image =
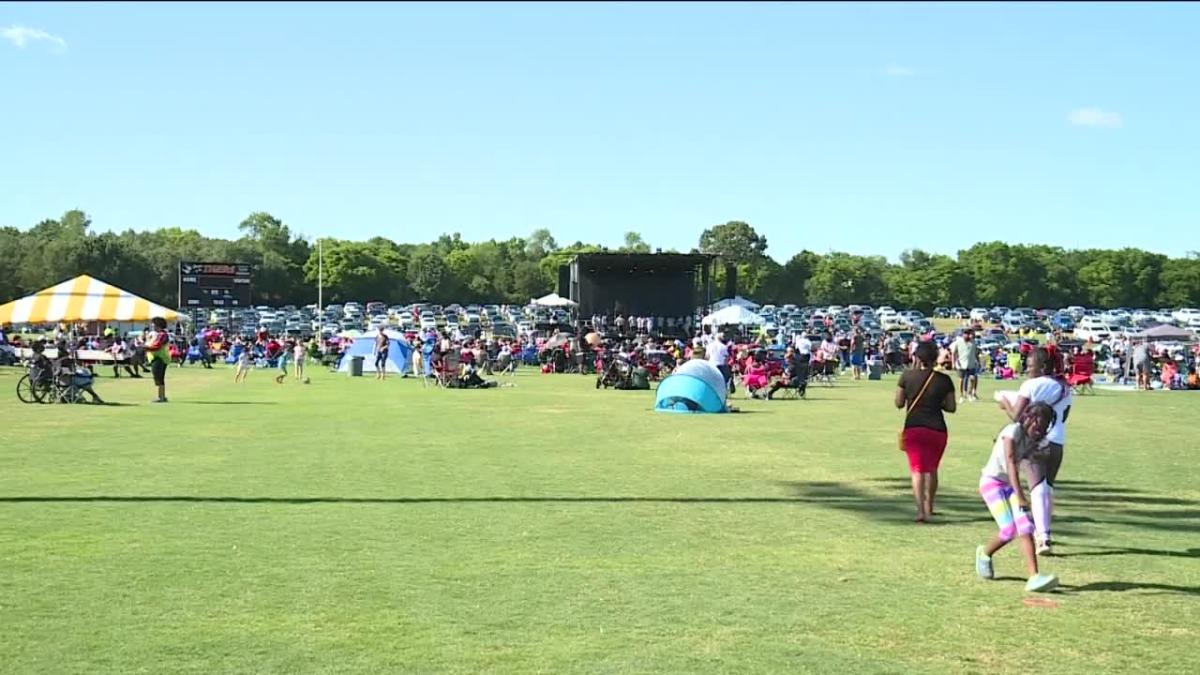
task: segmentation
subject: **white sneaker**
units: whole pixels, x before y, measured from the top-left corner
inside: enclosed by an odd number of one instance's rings
[[[1035,536],[1036,555],[1041,556],[1048,556],[1053,554],[1052,544],[1049,538],[1044,538],[1040,536]]]

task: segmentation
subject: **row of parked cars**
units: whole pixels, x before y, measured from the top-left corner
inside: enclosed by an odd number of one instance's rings
[[[1005,307],[975,308],[967,312],[963,308],[937,309],[945,316],[953,318],[965,316],[974,321],[997,323],[1010,333],[1028,330],[1049,332],[1054,330],[1073,333],[1076,338],[1100,340],[1142,331],[1160,325],[1168,325],[1200,330],[1200,309],[1188,308],[1133,309],[1129,308],[1119,308],[1103,310],[1073,306],[1058,310],[1023,308],[1010,309]]]
[[[1070,333],[1077,339],[1101,340],[1137,332],[1159,325],[1171,325],[1200,331],[1200,309],[1184,308],[1154,310],[1122,308],[1103,310],[1075,306],[1059,309],[1011,308],[999,306],[991,308],[936,307],[933,318],[964,320],[984,327],[980,336],[982,344],[1008,344],[1012,335],[1043,335],[1055,332]],[[876,308],[866,305],[807,307],[765,305],[759,312],[767,322],[765,328],[772,337],[781,332],[786,336],[799,332],[809,335],[820,335],[827,331],[827,319],[831,319],[834,332],[846,332],[856,325],[874,339],[887,335],[898,337],[903,345],[917,335],[935,332],[933,322],[918,310],[897,310],[889,306]]]
[[[327,338],[345,331],[390,328],[406,331],[436,329],[469,333],[485,331],[493,335],[513,337],[534,332],[538,325],[570,323],[569,314],[564,310],[533,306],[517,307],[494,305],[441,305],[429,303],[390,306],[380,302],[329,303],[323,309],[314,304],[301,307],[290,305],[278,308],[264,306],[224,309],[183,308],[178,311],[191,317],[194,326],[211,325],[225,327],[237,333],[248,334],[264,329],[274,335],[287,335],[307,339],[320,332]]]

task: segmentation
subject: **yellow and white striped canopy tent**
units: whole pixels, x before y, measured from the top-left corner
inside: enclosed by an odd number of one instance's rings
[[[43,324],[63,322],[96,321],[144,321],[160,316],[169,321],[178,320],[178,313],[87,275],[80,275],[34,294],[0,306],[0,325],[21,324]]]

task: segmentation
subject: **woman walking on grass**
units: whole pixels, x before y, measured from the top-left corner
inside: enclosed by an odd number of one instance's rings
[[[994,579],[992,556],[1016,537],[1027,567],[1028,579],[1025,589],[1032,592],[1046,592],[1056,587],[1058,583],[1056,576],[1040,573],[1033,538],[1034,525],[1029,514],[1029,501],[1022,487],[1018,466],[1037,454],[1049,428],[1054,424],[1055,414],[1051,407],[1044,403],[1034,403],[1025,408],[1018,420],[1005,426],[997,437],[988,461],[981,473],[980,493],[1000,531],[985,545],[979,546],[976,551],[976,572],[982,579]]]
[[[385,379],[389,352],[389,339],[384,330],[379,329],[375,339],[374,347],[376,379],[381,380]]]
[[[956,409],[955,388],[951,378],[933,368],[939,352],[932,342],[922,341],[916,346],[914,366],[900,375],[893,402],[897,408],[907,408],[901,440],[901,447],[908,457],[914,499],[916,507],[916,522],[923,523],[933,515],[938,484],[938,468],[947,443],[948,436],[944,413],[954,413]]]

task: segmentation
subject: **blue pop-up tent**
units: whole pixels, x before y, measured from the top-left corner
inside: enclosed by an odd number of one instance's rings
[[[682,364],[660,383],[656,392],[656,411],[669,412],[721,413],[726,411],[726,398],[728,389],[720,371],[708,361],[693,359]]]
[[[354,339],[348,351],[344,353],[338,367],[338,372],[349,373],[352,357],[359,356],[364,358],[363,373],[376,373],[375,366],[374,343],[380,331],[372,330],[365,333],[361,337]],[[407,342],[402,334],[392,331],[384,331],[389,340],[389,344],[386,373],[402,374],[411,371],[411,358],[412,348]]]

